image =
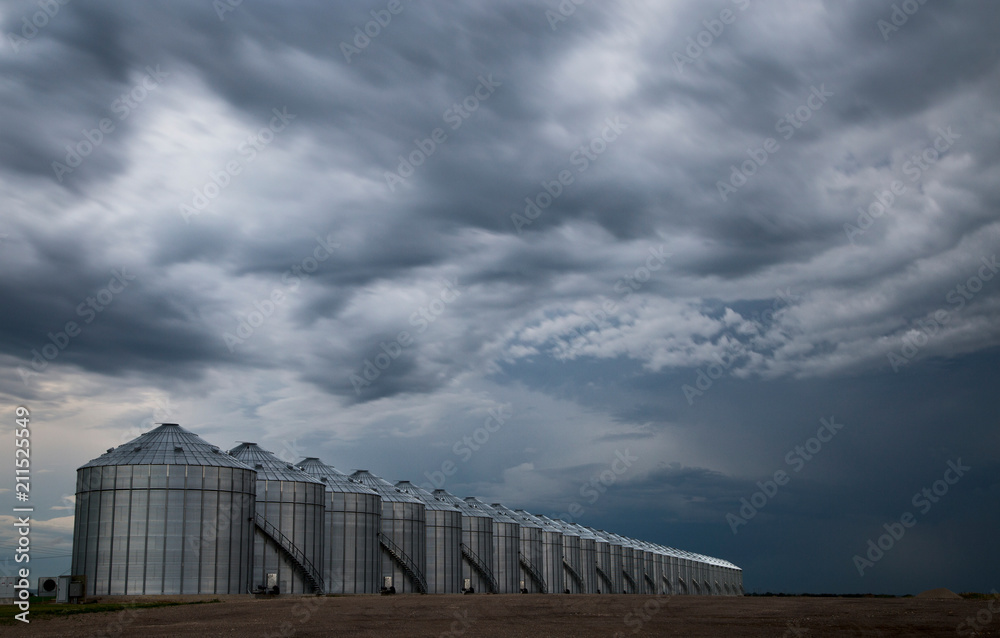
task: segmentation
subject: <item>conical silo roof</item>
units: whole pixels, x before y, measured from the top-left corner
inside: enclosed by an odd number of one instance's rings
[[[409,481],[398,481],[395,487],[423,502],[428,510],[460,511],[455,505],[437,498],[431,493]]]
[[[318,457],[307,457],[297,464],[300,469],[324,483],[328,492],[349,493],[378,494],[371,489],[352,479],[346,474],[329,465],[325,464]]]
[[[366,486],[378,493],[384,502],[401,502],[423,504],[421,500],[411,495],[392,485],[392,484],[367,470],[358,470],[351,474],[350,478]]]
[[[293,465],[280,460],[272,452],[265,450],[255,443],[251,442],[243,442],[229,452],[234,456],[257,471],[257,480],[280,481],[288,481],[323,484],[322,482]]]
[[[493,518],[491,514],[466,502],[459,497],[455,496],[443,489],[436,489],[432,494],[437,499],[443,502],[452,504],[460,510],[464,516],[471,517]]]
[[[476,497],[467,497],[463,500],[472,507],[479,509],[487,514],[497,522],[512,523],[517,524],[518,522],[512,518],[494,509]]]
[[[532,514],[524,510],[519,509],[514,512],[524,518],[532,521],[538,524],[545,531],[562,533],[561,527],[557,526],[549,519]]]
[[[575,523],[563,521],[560,520],[564,526],[568,527],[576,531],[582,538],[587,539],[599,540],[605,542],[603,538],[598,537],[593,531],[586,527]]]
[[[174,423],[165,423],[116,448],[111,448],[104,454],[83,465],[80,469],[90,467],[129,465],[182,465],[228,467],[243,469],[249,469],[246,464],[223,451],[217,446],[211,445],[195,434]]]
[[[547,522],[567,536],[580,536],[580,533],[575,529],[567,524],[563,521],[558,519],[551,519],[543,515],[536,515],[536,517],[544,522]]]
[[[515,520],[521,527],[536,528],[542,529],[542,523],[532,517],[526,516],[499,503],[492,503],[491,507],[501,513]]]

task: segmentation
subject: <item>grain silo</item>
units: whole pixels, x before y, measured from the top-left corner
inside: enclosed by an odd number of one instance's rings
[[[643,548],[645,561],[645,574],[648,587],[648,593],[653,594],[660,594],[664,592],[663,575],[663,565],[659,549],[651,543],[644,541],[638,541]]]
[[[378,537],[381,517],[381,499],[377,493],[314,457],[302,459],[298,467],[325,484],[324,543],[322,565],[325,593],[336,594],[359,594],[378,593],[380,585],[381,569]]]
[[[589,529],[576,523],[564,522],[564,526],[570,527],[580,535],[580,551],[581,555],[580,572],[584,584],[582,593],[595,594],[600,589],[596,569],[596,548],[598,537]]]
[[[324,530],[325,488],[323,483],[289,463],[284,462],[255,443],[244,442],[231,450],[230,454],[256,470],[256,501],[253,572],[253,586],[260,589],[278,587],[279,593],[324,593],[322,569]]]
[[[382,587],[401,593],[428,593],[425,575],[426,565],[426,509],[422,501],[402,491],[383,479],[366,470],[358,470],[352,474],[351,478],[374,490],[382,499],[381,531],[380,536],[382,572]]]
[[[564,592],[573,594],[586,593],[585,585],[581,571],[581,540],[579,532],[570,527],[560,520],[552,519],[543,515],[536,515],[539,519],[552,525],[561,531],[563,535],[563,556],[564,584]]]
[[[524,510],[519,509],[514,512],[519,515],[519,519],[529,519],[539,524],[542,530],[542,544],[543,556],[541,572],[549,593],[563,593],[565,589],[565,570],[563,566],[563,537],[562,530],[548,521],[529,513]]]
[[[636,552],[630,539],[616,534],[610,534],[622,547],[622,555],[623,593],[627,593],[632,594],[641,593],[641,577],[638,572],[637,563],[641,564],[642,560],[641,554]]]
[[[86,575],[86,595],[237,594],[246,592],[251,583],[255,470],[176,424],[163,424],[78,468],[71,573]]]
[[[492,507],[518,522],[520,529],[520,551],[521,585],[523,593],[548,593],[549,589],[542,572],[544,564],[543,535],[541,524],[536,520],[518,513],[498,503],[493,503]]]
[[[425,575],[428,593],[460,593],[463,588],[461,544],[463,535],[462,512],[454,505],[435,498],[432,494],[408,481],[401,481],[396,484],[397,488],[423,502],[425,506],[426,534],[426,568]]]
[[[671,594],[678,594],[677,575],[676,550],[667,546],[658,546],[662,553],[663,571],[663,578],[666,588],[666,593]]]
[[[606,542],[606,553],[598,545],[597,556],[598,568],[602,571],[607,593],[625,594],[622,561],[622,545],[620,540],[605,531],[591,529],[597,536]]]
[[[468,593],[497,593],[499,586],[494,574],[493,539],[493,517],[481,509],[473,506],[443,489],[437,489],[432,493],[435,498],[455,506],[462,512],[462,590]]]
[[[691,575],[692,567],[689,553],[683,550],[678,550],[678,567],[679,581],[681,585],[681,593],[691,595],[695,595],[697,591],[692,580]]]
[[[520,543],[520,526],[517,521],[497,511],[476,497],[466,497],[465,502],[471,506],[477,508],[491,516],[493,520],[493,540],[494,574],[498,587],[498,593],[520,593],[520,565],[519,561]]]

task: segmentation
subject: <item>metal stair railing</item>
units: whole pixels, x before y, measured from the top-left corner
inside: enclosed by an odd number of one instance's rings
[[[636,583],[629,572],[623,569],[622,573],[626,581],[631,585],[633,593],[638,593]]]
[[[548,593],[546,584],[542,576],[535,567],[524,555],[525,554],[519,552],[519,562],[521,566],[537,584],[542,594]]]
[[[313,588],[315,592],[320,594],[324,593],[324,584],[322,576],[305,554],[297,545],[264,517],[261,513],[257,513],[255,517],[256,526],[268,537],[273,541]]]
[[[460,543],[462,554],[482,579],[486,581],[489,589],[489,593],[499,593],[499,585],[489,566],[485,564],[475,552],[464,543]]]
[[[706,594],[711,595],[712,591],[711,586],[708,580],[703,580],[704,589]]]
[[[614,584],[610,578],[598,564],[596,570],[597,575],[604,580],[608,587],[609,593],[613,594],[617,593],[614,590]]]
[[[381,545],[390,555],[415,585],[418,593],[426,594],[428,590],[424,577],[419,568],[402,549],[397,546],[390,538],[383,533],[379,532],[378,538]]]
[[[690,593],[688,585],[686,581],[680,576],[678,576],[678,581],[683,591],[683,593],[688,594]]]
[[[656,584],[653,578],[648,575],[645,571],[643,574],[645,581],[650,587],[652,593],[656,593]]]
[[[673,586],[667,574],[663,574],[662,579],[666,585],[667,591],[669,594],[673,594]]]
[[[582,578],[572,566],[564,557],[563,564],[566,569],[573,579],[577,584],[581,592],[582,593],[586,593],[586,587],[585,583]]]

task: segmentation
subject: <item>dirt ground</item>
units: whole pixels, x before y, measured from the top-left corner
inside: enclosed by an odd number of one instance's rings
[[[271,638],[279,636],[394,637],[495,637],[698,636],[732,638],[738,636],[1000,636],[1000,603],[981,600],[931,600],[911,598],[734,597],[598,595],[434,595],[400,595],[392,596],[294,597],[258,601],[249,597],[226,597],[221,603],[129,610],[45,619],[2,629],[6,636],[82,637],[87,636],[174,636]]]

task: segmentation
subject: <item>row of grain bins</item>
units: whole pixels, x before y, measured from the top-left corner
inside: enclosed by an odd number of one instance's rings
[[[597,593],[742,595],[742,570],[726,561],[642,541],[470,497],[463,499],[440,489],[430,492],[405,480],[393,484],[364,469],[348,475],[314,457],[288,464],[254,443],[241,443],[227,453],[176,424],[164,424],[78,468],[71,573],[86,575],[87,595],[234,594],[251,592],[336,594],[405,593]]]

